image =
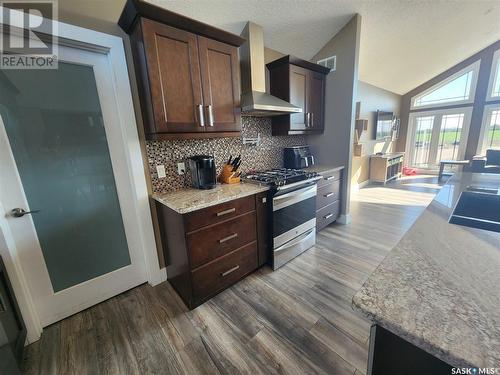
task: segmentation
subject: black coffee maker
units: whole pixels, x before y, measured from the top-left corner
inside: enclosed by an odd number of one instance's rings
[[[192,185],[194,188],[203,189],[212,189],[216,187],[216,171],[215,162],[213,156],[201,155],[196,155],[188,158],[188,164],[191,175]]]

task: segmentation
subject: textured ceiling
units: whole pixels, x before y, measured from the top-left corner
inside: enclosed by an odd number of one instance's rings
[[[359,74],[361,80],[400,94],[405,93],[490,44],[500,39],[500,1],[448,0],[421,1],[417,0],[368,0],[364,1],[316,0],[149,0],[147,1],[199,20],[239,34],[248,19],[264,27],[266,46],[308,60],[334,35],[344,26],[353,14],[358,13],[362,15],[362,25]],[[115,22],[118,18],[125,0],[58,0],[61,11],[69,13],[80,13],[85,16]]]

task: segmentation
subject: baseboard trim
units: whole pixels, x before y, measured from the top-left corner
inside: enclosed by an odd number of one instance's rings
[[[167,280],[167,275],[166,268],[162,268],[164,269],[160,269],[152,275],[148,282],[151,286],[155,286]]]
[[[369,179],[359,183],[355,184],[351,186],[351,192],[356,192],[365,187],[370,183],[370,181]]]
[[[337,223],[341,224],[346,225],[351,223],[351,215],[349,214],[342,214],[338,217],[337,222]]]

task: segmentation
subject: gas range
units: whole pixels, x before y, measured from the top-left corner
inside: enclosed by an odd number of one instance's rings
[[[255,183],[269,186],[273,189],[278,190],[289,189],[298,186],[316,181],[321,178],[318,173],[297,169],[277,168],[270,170],[252,173],[247,175],[242,179],[246,182]]]
[[[244,182],[262,184],[270,187],[268,195],[269,201],[268,205],[270,221],[270,247],[272,249],[271,264],[274,271],[315,244],[316,214],[316,200],[317,188],[316,183],[321,177],[318,173],[295,169],[280,168],[256,173],[249,174],[243,178]]]

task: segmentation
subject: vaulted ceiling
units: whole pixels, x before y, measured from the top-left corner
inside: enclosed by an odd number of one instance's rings
[[[361,80],[399,94],[403,94],[492,43],[500,39],[500,1],[448,0],[423,1],[383,0],[376,1],[340,0],[147,0],[152,3],[232,32],[240,33],[247,20],[263,25],[267,47],[308,60],[334,35],[340,30],[356,12],[362,15],[362,24],[359,73]],[[88,17],[116,22],[124,4],[124,0],[59,0],[59,7],[63,12],[80,13]]]

